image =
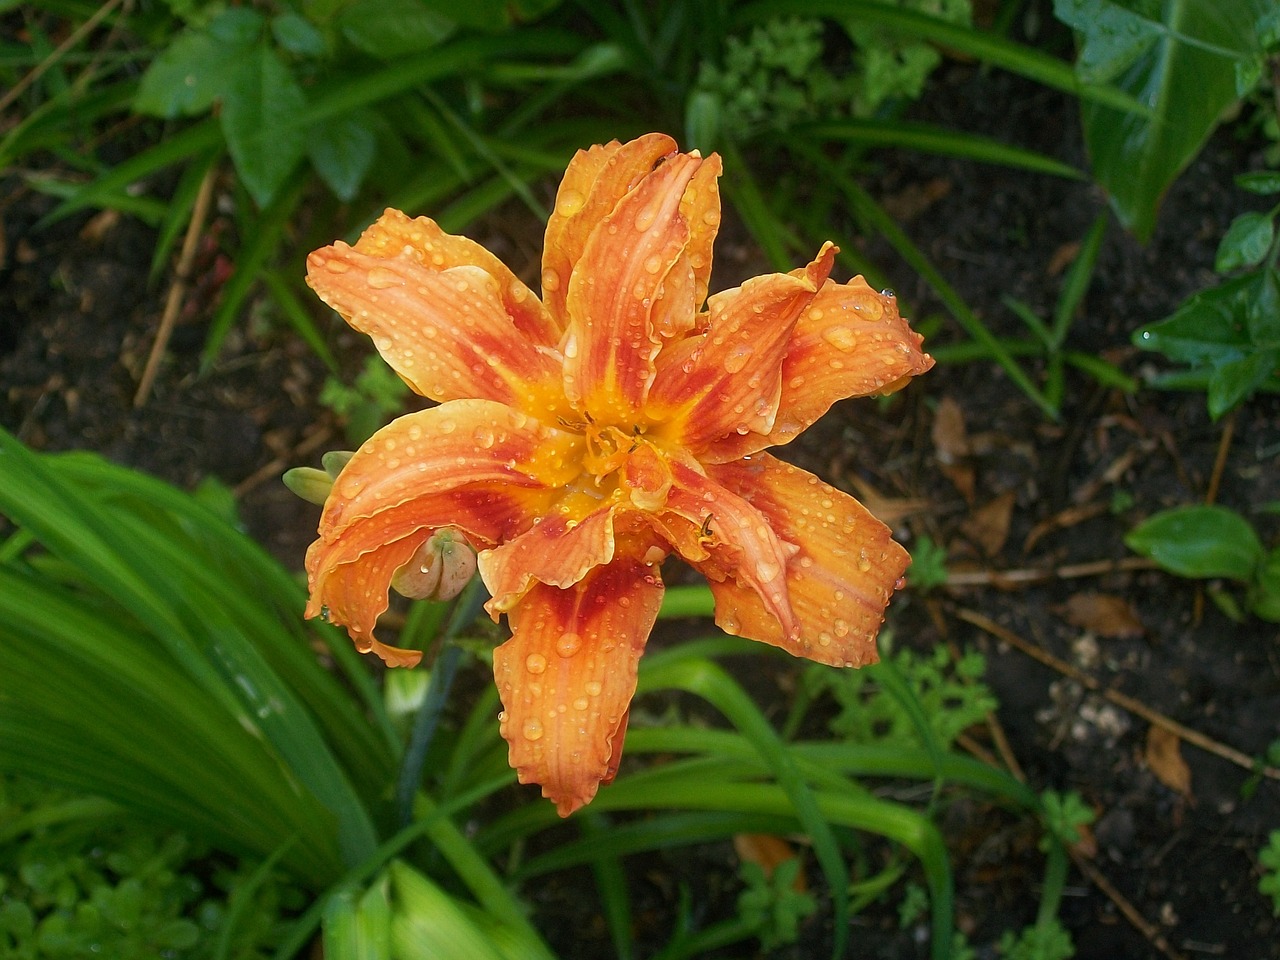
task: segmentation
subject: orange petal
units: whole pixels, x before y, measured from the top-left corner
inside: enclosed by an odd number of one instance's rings
[[[494,619],[517,604],[535,580],[556,587],[569,587],[583,579],[591,569],[613,559],[615,545],[612,508],[599,510],[577,523],[562,515],[553,514],[542,519],[520,536],[480,555],[479,564],[482,578],[492,597],[486,605]]]
[[[680,552],[683,558],[714,582],[729,579],[754,596],[765,617],[780,636],[797,636],[800,629],[793,614],[788,594],[787,566],[794,549],[779,538],[768,517],[737,492],[679,462],[671,462],[673,482],[667,497],[666,511],[658,518],[668,528],[672,546]],[[688,530],[697,527],[696,547],[690,550]],[[676,532],[677,519],[687,525]]]
[[[823,415],[835,401],[848,397],[891,392],[932,367],[934,360],[921,350],[922,337],[913,331],[898,312],[896,297],[875,292],[860,275],[846,284],[825,283],[796,322],[782,367],[781,390],[777,420],[766,435],[729,436],[701,457],[704,461],[727,462],[770,446],[787,443]]]
[[[555,350],[524,335],[508,311],[501,282],[479,265],[458,265],[439,270],[430,265],[430,253],[411,245],[406,231],[404,246],[391,255],[369,254],[340,242],[308,256],[308,284],[356,329],[370,335],[382,356],[415,391],[438,401],[465,398],[488,399],[542,413],[561,405],[560,362]]]
[[[703,161],[695,156],[678,154],[668,159],[627,194],[593,231],[571,277],[566,306],[568,322],[563,344],[565,393],[577,408],[605,424],[635,423],[654,375],[654,359],[660,348],[659,326],[665,329],[680,326],[672,319],[654,320],[658,310],[693,315],[691,281],[664,291],[664,278],[673,268],[688,270],[683,260],[690,230],[681,209],[684,193]],[[660,294],[682,291],[685,299],[679,305],[660,299]]]
[[[614,210],[620,200],[644,178],[650,174],[660,159],[677,151],[677,142],[664,134],[650,134],[624,144],[615,141],[578,151],[566,169],[545,234],[542,279],[544,299],[548,310],[563,324],[567,316],[565,308],[570,278],[592,232],[602,219]]]
[[[319,525],[320,539],[309,548],[306,561],[312,593],[307,616],[317,616],[327,607],[331,621],[346,625],[360,649],[370,649],[374,622],[387,605],[387,593],[392,576],[437,527],[456,526],[479,548],[518,536],[548,509],[559,488],[572,477],[575,467],[565,467],[582,441],[571,435],[545,426],[518,411],[490,401],[463,399],[399,418],[369,439],[343,468],[328,499]]]
[[[910,561],[907,551],[892,539],[889,529],[853,498],[800,469],[766,454],[758,454],[742,461],[711,467],[712,478],[742,497],[765,516],[780,538],[800,548],[787,562],[786,583],[791,607],[799,626],[799,635],[789,638],[754,589],[728,579],[710,584],[716,599],[716,620],[726,631],[778,646],[797,656],[836,666],[862,666],[878,659],[875,640],[888,603]]]
[[[711,296],[709,303],[709,321],[705,331],[663,350],[648,405],[664,423],[658,434],[698,454],[722,439],[750,433],[769,434],[779,410],[783,362],[792,341],[792,328],[828,276],[837,250],[828,243],[807,269],[791,274],[772,274],[749,280],[740,287]]]
[[[711,154],[693,177],[682,198],[681,211],[689,225],[690,235],[687,247],[687,257],[694,284],[693,303],[695,309],[699,309],[706,300],[712,266],[712,248],[721,220],[721,204],[717,181],[722,172],[722,164],[719,155]]]
[[[509,742],[509,763],[516,768],[520,783],[541,783],[543,796],[553,800],[563,817],[592,800],[600,783],[610,781],[621,756],[629,703],[635,691],[638,662],[662,601],[663,587],[655,569],[632,557],[619,557],[566,590],[537,582],[509,614],[513,637],[494,651],[495,678],[505,710],[500,717],[501,733]]]

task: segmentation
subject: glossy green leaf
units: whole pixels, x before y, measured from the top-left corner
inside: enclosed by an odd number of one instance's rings
[[[1234,219],[1220,242],[1215,259],[1215,271],[1222,274],[1229,273],[1242,268],[1257,266],[1266,256],[1275,236],[1273,217],[1265,213],[1250,211],[1238,216]]]
[[[455,23],[422,0],[356,0],[343,9],[339,22],[343,35],[358,49],[384,61],[430,50],[449,37],[456,28]]]
[[[1227,508],[1215,505],[1197,505],[1176,508],[1155,514],[1133,529],[1125,538],[1126,545],[1139,554],[1151,558],[1163,569],[1181,576],[1193,578],[1223,577],[1239,581],[1249,581],[1263,558],[1263,548],[1253,527],[1239,514]]]
[[[1167,187],[1198,152],[1217,123],[1223,110],[1238,99],[1237,72],[1240,66],[1258,62],[1264,52],[1257,32],[1271,0],[1054,0],[1055,15],[1078,32],[1081,48],[1076,70],[1084,82],[1114,84],[1151,110],[1148,116],[1090,102],[1082,105],[1086,138],[1096,180],[1107,189],[1120,220],[1142,240],[1149,238],[1154,228],[1158,205]]]
[[[267,43],[263,42],[245,59],[226,90],[220,118],[222,129],[238,175],[258,205],[263,208],[269,204],[302,158],[306,148],[305,135],[295,121],[307,105],[306,95],[283,62]]]
[[[1264,279],[1261,274],[1253,273],[1224,283],[1193,295],[1170,317],[1135,331],[1133,341],[1137,346],[1158,351],[1173,360],[1193,364],[1217,365],[1240,359],[1251,347],[1248,326],[1251,303],[1259,296]]]
[[[1258,570],[1249,599],[1250,609],[1260,618],[1273,622],[1280,622],[1280,546],[1270,552]]]

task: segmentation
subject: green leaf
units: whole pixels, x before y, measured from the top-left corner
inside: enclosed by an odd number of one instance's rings
[[[1143,241],[1149,238],[1154,228],[1158,205],[1167,187],[1200,150],[1225,108],[1237,100],[1237,67],[1258,62],[1264,53],[1257,30],[1272,0],[1054,0],[1055,15],[1080,33],[1080,54],[1076,69],[1082,81],[1109,81],[1151,109],[1150,117],[1089,102],[1083,105],[1085,132],[1096,180],[1107,189],[1119,219]]]
[[[1132,550],[1155,561],[1161,568],[1181,576],[1193,578],[1223,577],[1239,581],[1249,581],[1263,558],[1263,548],[1254,529],[1241,515],[1230,509],[1215,505],[1198,505],[1176,508],[1155,514],[1135,528],[1126,536],[1125,543]]]
[[[143,76],[133,105],[137,112],[168,118],[205,113],[230,88],[261,33],[262,18],[254,11],[237,8],[226,12],[205,29],[188,29],[182,33],[154,59]]]
[[[1280,350],[1257,350],[1245,356],[1221,365],[1211,373],[1207,389],[1208,411],[1215,421],[1252,395],[1268,378],[1280,362]]]
[[[1251,349],[1247,323],[1250,304],[1259,296],[1264,278],[1255,272],[1193,295],[1171,316],[1150,326],[1139,328],[1132,337],[1135,345],[1160,352],[1173,360],[1193,364],[1217,365],[1237,360]]]
[[[338,22],[343,34],[357,49],[383,60],[392,60],[399,57],[423,52],[436,46],[453,34],[456,28],[454,22],[436,11],[420,0],[357,0],[343,10]]]
[[[308,134],[308,154],[315,170],[339,199],[348,202],[354,199],[373,161],[376,150],[376,140],[370,127],[358,116],[353,114],[313,127]]]
[[[1265,213],[1250,211],[1236,217],[1221,240],[1215,258],[1215,271],[1223,275],[1242,268],[1256,266],[1266,257],[1274,238],[1274,224],[1271,216]]]
[[[426,5],[434,12],[463,26],[488,31],[505,30],[518,22],[528,22],[541,16],[560,5],[560,0],[479,0],[426,0]]]
[[[254,53],[246,58],[226,92],[221,118],[221,126],[237,171],[246,188],[260,207],[267,207],[305,152],[305,135],[294,121],[307,105],[306,96],[290,72],[267,43],[262,42]]]
[[[1254,614],[1263,619],[1274,622],[1280,622],[1280,548],[1276,548],[1269,553],[1265,561],[1258,570],[1253,589],[1250,595],[1250,608]]]
[[[1236,185],[1243,189],[1256,194],[1267,195],[1280,193],[1280,171],[1257,171],[1237,175],[1235,179]]]
[[[285,50],[302,57],[323,57],[328,51],[328,44],[323,33],[304,17],[294,12],[287,12],[274,17],[271,23],[272,34],[277,43]]]

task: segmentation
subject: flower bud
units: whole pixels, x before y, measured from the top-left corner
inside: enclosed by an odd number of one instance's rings
[[[446,527],[437,530],[420,546],[409,561],[394,573],[391,583],[392,588],[406,598],[422,600],[449,600],[458,595],[474,575],[477,567],[476,553],[467,539],[453,528]]]
[[[323,506],[333,486],[333,477],[325,471],[309,467],[297,467],[286,471],[282,477],[282,481],[289,490],[297,496],[311,503]]]

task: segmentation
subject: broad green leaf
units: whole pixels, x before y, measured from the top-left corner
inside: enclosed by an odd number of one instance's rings
[[[436,46],[449,37],[456,28],[453,21],[437,12],[423,0],[356,0],[343,10],[338,22],[344,35],[357,49],[383,60],[392,60],[407,55],[421,53]]]
[[[1133,334],[1134,343],[1140,347],[1158,351],[1173,360],[1193,364],[1218,365],[1240,359],[1252,348],[1247,328],[1250,306],[1260,293],[1265,279],[1257,272],[1227,282],[1193,295],[1171,316],[1152,325],[1140,328]]]
[[[376,142],[372,129],[358,116],[353,114],[313,127],[308,135],[308,155],[316,171],[339,199],[349,203],[356,196],[373,161],[376,150]]]
[[[1086,139],[1097,181],[1108,190],[1119,219],[1143,241],[1149,238],[1154,228],[1159,203],[1168,186],[1198,152],[1217,123],[1223,110],[1238,99],[1237,68],[1258,62],[1264,53],[1258,32],[1272,0],[1054,0],[1055,14],[1080,34],[1080,52],[1077,71],[1083,81],[1112,83],[1150,109],[1149,117],[1089,102],[1082,105]]]
[[[1274,238],[1274,225],[1272,217],[1265,213],[1250,211],[1236,217],[1221,240],[1215,258],[1215,271],[1223,275],[1242,268],[1256,266],[1265,258]]]
[[[1263,557],[1263,548],[1254,529],[1241,515],[1230,509],[1215,505],[1198,505],[1177,508],[1157,513],[1132,530],[1125,538],[1126,545],[1139,554],[1149,557],[1164,569],[1180,576],[1195,578],[1223,577],[1239,581],[1250,581]]]
[[[238,174],[259,207],[267,207],[305,152],[305,135],[295,121],[307,105],[306,95],[285,65],[266,42],[261,42],[253,53],[246,57],[226,91],[221,116],[221,126]]]
[[[274,17],[271,22],[272,35],[280,46],[291,53],[305,57],[320,57],[328,53],[328,43],[323,33],[304,17],[294,12],[287,12]]]
[[[1208,410],[1212,418],[1216,420],[1254,394],[1276,369],[1280,361],[1280,351],[1272,350],[1255,350],[1245,356],[1218,366],[1211,373],[1207,389]]]
[[[208,111],[216,99],[225,95],[249,57],[261,31],[262,17],[252,10],[236,8],[224,13],[205,29],[188,29],[182,33],[154,59],[144,74],[134,102],[134,110],[166,118],[195,115]]]
[[[1263,619],[1274,622],[1280,622],[1280,546],[1270,552],[1258,570],[1253,588],[1250,593],[1250,610]]]

